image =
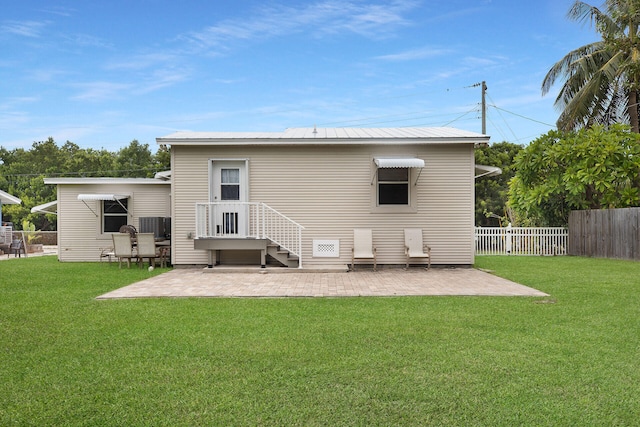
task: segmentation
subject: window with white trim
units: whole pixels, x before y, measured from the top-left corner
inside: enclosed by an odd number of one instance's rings
[[[379,168],[377,171],[378,176],[377,183],[377,202],[378,206],[386,206],[393,205],[408,206],[410,203],[410,168]]]
[[[102,217],[103,233],[118,232],[121,226],[126,225],[128,221],[128,213],[127,208],[128,204],[128,200],[126,199],[114,200],[104,200],[103,202]]]

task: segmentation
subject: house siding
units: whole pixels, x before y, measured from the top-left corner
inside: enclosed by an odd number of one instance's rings
[[[468,265],[473,263],[474,160],[472,143],[442,144],[407,144],[384,144],[292,146],[264,145],[239,146],[173,145],[172,150],[174,241],[174,264],[206,264],[208,259],[206,251],[193,249],[193,240],[187,236],[195,234],[195,203],[209,201],[209,159],[248,159],[249,201],[263,202],[304,226],[303,237],[303,265],[307,267],[350,263],[354,228],[372,228],[379,264],[405,264],[403,228],[423,228],[425,241],[432,249],[433,264]],[[375,205],[375,184],[371,184],[375,171],[372,158],[386,156],[415,156],[424,160],[425,164],[415,190],[415,212],[382,213],[371,207]],[[340,258],[313,258],[313,239],[340,240]],[[412,186],[419,170],[412,171]]]
[[[103,193],[126,194],[130,195],[128,208],[129,212],[128,223],[138,227],[140,217],[155,216],[169,216],[170,210],[170,186],[166,184],[146,184],[142,185],[128,184],[89,184],[85,185],[69,184],[58,184],[57,189],[58,211],[58,257],[60,261],[96,261],[100,259],[101,248],[112,247],[111,234],[101,234],[101,209],[99,201],[88,201],[87,205],[99,216],[97,216],[81,201],[77,200],[78,194],[93,193]]]

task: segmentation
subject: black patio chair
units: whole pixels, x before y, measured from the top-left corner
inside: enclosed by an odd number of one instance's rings
[[[9,257],[11,253],[13,253],[15,258],[16,256],[21,258],[21,254],[24,253],[26,258],[26,250],[23,241],[19,239],[14,239],[10,245],[8,256]]]

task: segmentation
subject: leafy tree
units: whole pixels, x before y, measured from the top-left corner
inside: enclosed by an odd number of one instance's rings
[[[629,123],[633,132],[640,132],[638,121],[638,91],[640,87],[640,40],[638,32],[640,24],[640,0],[606,0],[604,11],[581,1],[575,1],[568,14],[569,19],[580,21],[590,21],[601,36],[601,40],[581,47],[570,52],[550,69],[542,84],[543,95],[547,93],[558,79],[563,79],[564,83],[555,102],[556,107],[561,111],[557,124],[559,130],[575,130],[595,124]]]
[[[137,140],[133,140],[128,146],[121,149],[117,154],[115,163],[117,171],[117,176],[126,177],[153,177],[154,172],[152,168],[153,163],[152,159],[152,155],[148,144],[140,144]]]
[[[171,169],[171,154],[169,148],[165,145],[160,145],[155,155],[154,160],[154,166],[157,171],[165,171]]]
[[[640,205],[640,134],[629,132],[629,126],[619,124],[611,126],[609,130],[600,125],[574,132],[551,131],[535,140],[516,157],[514,166],[516,173],[510,183],[509,203],[519,214],[532,219],[540,226],[566,226],[570,210],[631,207]]]
[[[479,148],[475,150],[475,162],[482,165],[495,166],[501,168],[502,174],[498,176],[481,178],[476,179],[475,186],[475,224],[479,226],[494,226],[506,221],[506,209],[508,200],[509,182],[515,173],[513,166],[514,160],[516,156],[522,149],[521,145],[505,142],[502,142]]]
[[[65,162],[63,168],[66,174],[72,174],[83,177],[91,177],[108,176],[112,174],[116,167],[114,154],[106,150],[82,149],[74,143],[67,141],[61,149]]]
[[[56,229],[55,215],[31,214],[30,209],[34,206],[56,200],[56,187],[44,184],[44,177],[152,177],[158,171],[170,169],[170,153],[167,147],[160,147],[156,156],[152,155],[147,144],[141,144],[135,140],[128,146],[115,153],[105,150],[84,149],[69,141],[59,148],[51,137],[44,141],[34,142],[29,151],[21,148],[10,150],[0,147],[0,188],[18,197],[24,202],[20,205],[3,205],[3,220],[13,222],[17,228],[25,221],[32,223],[40,230]]]

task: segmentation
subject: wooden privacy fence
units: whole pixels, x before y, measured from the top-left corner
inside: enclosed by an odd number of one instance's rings
[[[504,227],[475,227],[475,251],[476,255],[566,255],[568,243],[568,232],[566,228],[562,227],[514,227],[510,226]]]
[[[640,260],[640,207],[630,208],[572,211],[569,216],[569,255],[636,260]]]

